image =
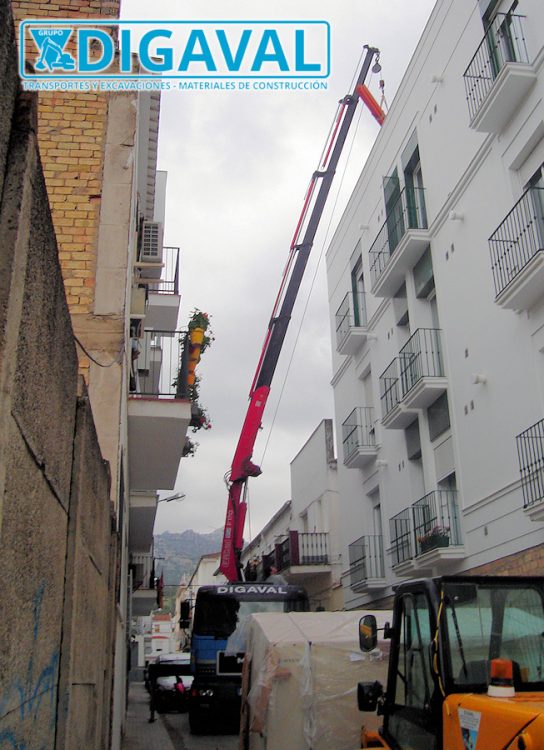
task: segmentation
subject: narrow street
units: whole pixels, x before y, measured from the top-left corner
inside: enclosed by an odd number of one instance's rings
[[[187,714],[172,713],[164,714],[156,714],[156,719],[154,723],[149,723],[149,709],[148,694],[142,682],[130,682],[126,730],[122,745],[122,750],[238,750],[238,735],[221,734],[198,736],[194,736],[190,733]]]

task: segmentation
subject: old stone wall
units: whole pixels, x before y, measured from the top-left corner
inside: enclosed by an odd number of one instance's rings
[[[15,64],[15,45],[8,3],[0,2],[0,199],[0,457],[0,746],[36,750],[47,748],[107,748],[109,744],[114,618],[116,535],[112,533],[109,469],[101,454],[85,387],[78,375],[78,362],[37,139],[37,99],[19,93]]]

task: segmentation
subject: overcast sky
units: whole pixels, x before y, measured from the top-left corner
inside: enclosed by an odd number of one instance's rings
[[[268,2],[237,0],[123,0],[124,19],[252,19],[327,20],[331,27],[331,73],[326,91],[191,91],[162,93],[158,168],[168,172],[165,233],[165,244],[181,247],[181,326],[185,325],[194,306],[210,314],[216,340],[197,368],[202,377],[201,402],[210,412],[213,429],[189,435],[200,443],[195,457],[182,458],[175,491],[187,494],[183,502],[160,503],[154,533],[189,529],[204,532],[223,526],[227,495],[223,477],[231,463],[248,403],[248,395],[305,191],[320,156],[339,99],[347,93],[360,64],[363,44],[379,47],[387,102],[390,104],[433,7],[434,0],[342,0],[291,0]],[[371,115],[359,105],[320,227],[278,366],[254,455],[264,474],[249,481],[250,527],[246,526],[245,540],[251,539],[290,496],[289,464],[322,419],[333,416],[330,327],[327,302],[324,252],[379,129]],[[379,99],[378,76],[373,76],[370,87]]]

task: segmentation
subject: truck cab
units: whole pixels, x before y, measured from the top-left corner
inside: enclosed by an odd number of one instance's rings
[[[392,750],[486,750],[514,748],[520,750],[543,747],[544,727],[544,579],[535,577],[501,577],[453,576],[402,583],[396,590],[392,625],[386,634],[391,638],[390,661],[386,688],[377,683],[360,683],[358,689],[359,708],[364,711],[376,710],[384,717],[380,733],[362,732],[362,746],[388,748]],[[374,648],[377,635],[375,618],[367,616],[360,621],[360,645],[364,652]]]

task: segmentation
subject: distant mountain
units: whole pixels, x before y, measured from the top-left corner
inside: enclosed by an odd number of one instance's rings
[[[217,552],[221,549],[223,530],[218,529],[210,533],[202,534],[189,530],[179,533],[164,532],[154,536],[154,547],[156,562],[156,575],[163,573],[166,595],[175,594],[175,589],[184,574],[188,580],[194,571],[201,556],[210,553]]]

